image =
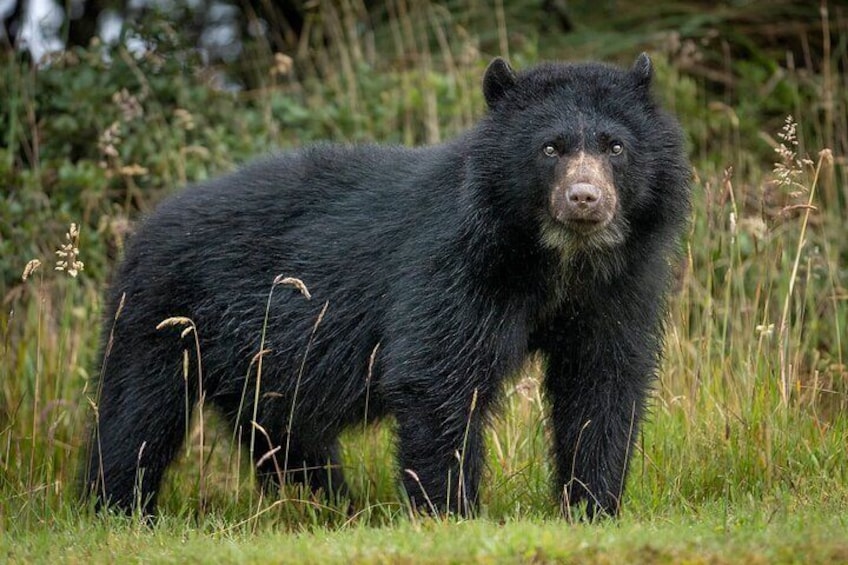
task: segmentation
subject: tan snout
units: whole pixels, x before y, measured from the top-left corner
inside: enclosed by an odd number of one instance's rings
[[[605,157],[587,154],[581,151],[574,159],[568,160],[551,194],[550,201],[552,216],[567,227],[577,232],[588,233],[605,227],[613,218],[617,204],[617,198],[611,168]]]

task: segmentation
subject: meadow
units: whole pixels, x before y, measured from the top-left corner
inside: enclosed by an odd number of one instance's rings
[[[0,340],[0,560],[89,562],[140,561],[467,562],[848,562],[848,97],[848,12],[836,5],[783,2],[767,13],[752,2],[707,11],[697,2],[660,2],[653,8],[624,8],[615,15],[576,11],[582,26],[567,34],[539,30],[515,8],[452,10],[424,0],[400,2],[384,20],[362,27],[362,2],[321,3],[321,17],[299,52],[281,55],[253,45],[241,60],[215,72],[181,43],[177,27],[155,17],[137,30],[156,41],[146,52],[102,44],[57,54],[37,69],[6,53],[0,65]],[[345,472],[353,488],[352,513],[291,486],[274,498],[259,495],[248,459],[211,410],[191,421],[183,453],[166,478],[156,519],[97,514],[79,498],[76,483],[88,425],[93,417],[103,291],[134,222],[168,193],[189,182],[214,176],[272,148],[292,147],[322,139],[417,144],[439,142],[466,128],[485,111],[478,82],[490,56],[507,55],[518,69],[545,58],[606,60],[627,65],[640,50],[651,51],[656,69],[655,92],[684,124],[693,166],[694,212],[669,309],[665,354],[648,418],[634,453],[620,519],[586,523],[562,518],[550,492],[545,411],[538,361],[529,362],[509,385],[505,414],[490,428],[480,512],[473,519],[421,517],[412,513],[398,491],[391,420],[344,437]],[[224,71],[251,77],[249,88],[221,85]]]

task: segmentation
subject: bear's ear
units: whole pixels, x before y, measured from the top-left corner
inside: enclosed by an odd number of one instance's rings
[[[635,79],[637,85],[643,88],[648,89],[651,83],[653,75],[653,65],[647,53],[643,52],[636,59],[630,70],[630,72]]]
[[[516,74],[504,59],[497,56],[488,66],[485,72],[483,82],[483,91],[486,102],[490,109],[494,107],[497,103],[511,89],[516,85]]]

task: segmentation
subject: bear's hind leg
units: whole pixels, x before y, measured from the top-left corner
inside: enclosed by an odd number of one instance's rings
[[[119,369],[105,373],[95,415],[94,428],[91,433],[87,467],[85,471],[85,491],[96,498],[97,509],[112,505],[128,513],[139,508],[144,514],[151,512],[155,504],[155,497],[165,470],[176,454],[184,438],[187,414],[183,380],[177,368],[179,362],[166,366],[160,357],[158,374],[149,368],[157,366],[130,355],[122,356],[114,352],[108,364]],[[190,391],[189,408],[195,399]]]

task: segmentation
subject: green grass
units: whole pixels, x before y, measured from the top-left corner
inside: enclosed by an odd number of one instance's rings
[[[321,137],[417,143],[452,136],[483,109],[477,86],[483,65],[452,60],[471,41],[443,11],[433,10],[432,53],[425,42],[395,47],[432,66],[425,72],[376,65],[365,57],[321,84],[310,79],[270,84],[264,90],[228,97],[141,60],[104,70],[97,54],[33,77],[6,61],[3,71],[18,87],[0,97],[8,103],[7,149],[0,148],[0,177],[7,186],[22,187],[0,201],[2,270],[17,273],[3,290],[0,333],[0,559],[14,561],[213,561],[462,562],[466,561],[683,562],[848,562],[848,165],[848,93],[844,90],[848,29],[844,22],[806,31],[810,44],[829,36],[830,58],[772,76],[767,72],[783,62],[764,49],[751,61],[724,60],[736,82],[718,96],[704,71],[683,64],[677,51],[654,44],[658,92],[681,118],[693,148],[695,210],[678,289],[671,300],[665,358],[649,418],[634,452],[621,519],[589,525],[560,518],[550,490],[544,408],[537,363],[531,361],[508,387],[506,411],[490,429],[480,515],[475,520],[434,520],[411,516],[398,492],[391,423],[351,432],[343,439],[345,470],[353,490],[353,515],[289,487],[276,500],[262,499],[252,485],[251,467],[213,411],[204,410],[202,443],[196,417],[183,454],[167,475],[160,498],[161,515],[151,522],[96,514],[77,500],[74,485],[92,405],[102,293],[114,249],[121,250],[122,222],[178,183],[212,175],[268,145],[284,146]],[[144,116],[121,120],[117,154],[100,166],[97,142],[121,115],[111,94],[141,75],[154,95],[138,99]],[[593,29],[582,29],[558,43],[554,37],[510,39],[513,59],[526,62],[557,54],[562,45],[593,51]],[[88,265],[76,279],[52,269],[69,220],[81,222],[80,257]],[[26,116],[55,102],[40,160],[27,157],[35,125]],[[38,97],[64,84],[84,107],[70,123],[64,99]],[[779,135],[788,113],[797,121],[797,145]],[[617,33],[627,57],[646,35]],[[44,263],[26,282],[17,278],[29,258]],[[446,47],[437,43],[436,23],[451,32]],[[121,173],[122,167],[144,163],[147,174]],[[74,163],[61,150],[80,142]],[[344,40],[327,47],[358,52]],[[704,62],[717,57],[703,40]],[[625,23],[642,16],[636,9],[621,17]],[[767,96],[757,89],[777,75]],[[86,145],[76,131],[94,130]],[[696,26],[694,38],[713,37]],[[774,153],[781,141],[790,152]],[[346,87],[357,80],[356,97]],[[597,29],[616,30],[614,21]]]
[[[164,519],[152,527],[115,520],[98,522],[62,520],[22,537],[7,536],[0,544],[4,556],[16,562],[55,561],[106,563],[127,560],[145,562],[257,562],[261,561],[330,563],[557,562],[604,563],[657,562],[773,563],[778,562],[837,563],[848,561],[848,519],[834,515],[839,508],[824,509],[834,513],[823,517],[820,513],[776,508],[748,508],[731,516],[719,509],[707,508],[697,516],[668,514],[638,519],[625,517],[618,523],[569,525],[557,520],[456,521],[405,521],[384,529],[355,525],[342,528],[317,528],[290,532],[264,527],[255,529],[212,521],[201,528],[182,520]]]

